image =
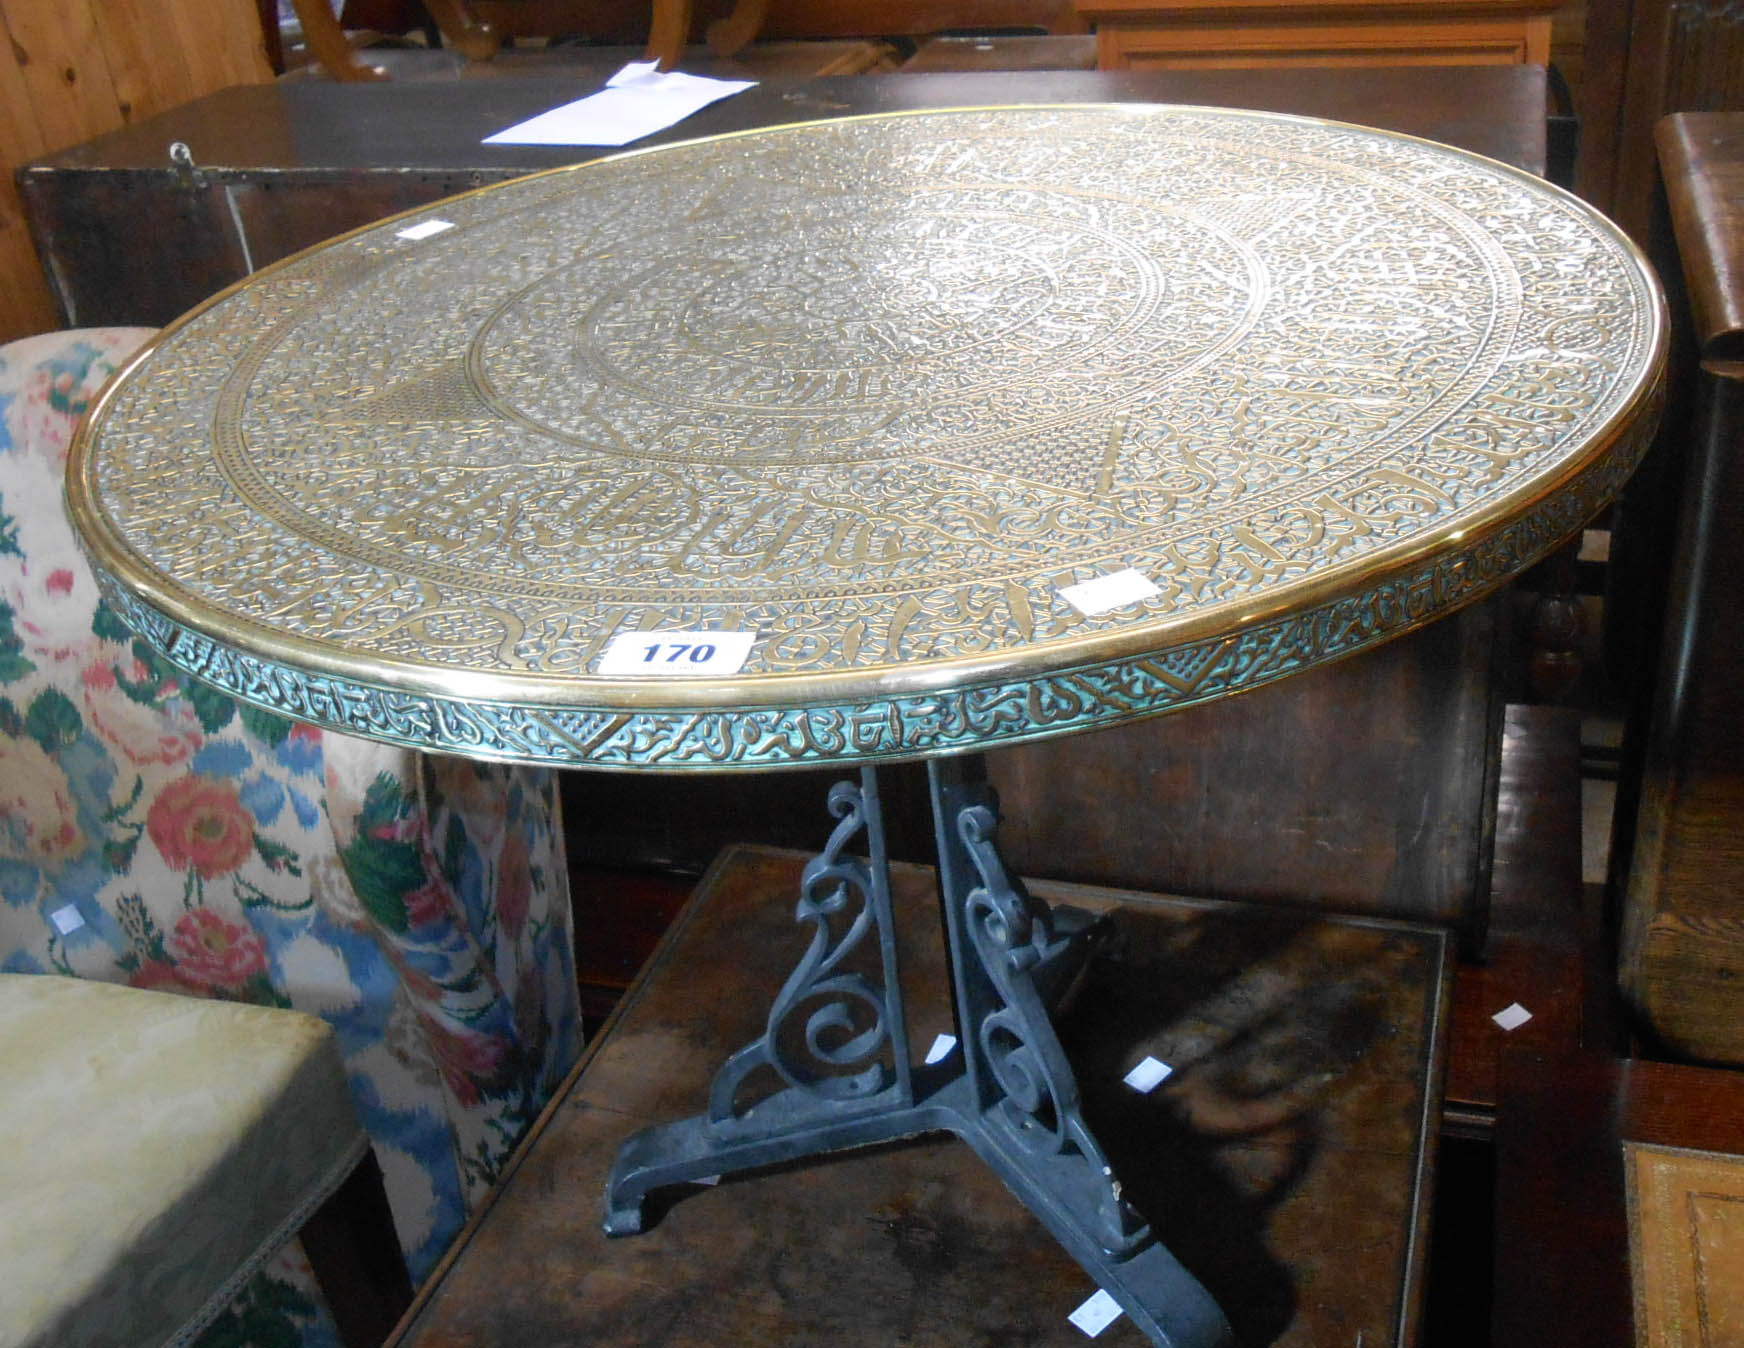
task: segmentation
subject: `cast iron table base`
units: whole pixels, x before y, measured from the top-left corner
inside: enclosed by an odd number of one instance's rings
[[[997,849],[997,802],[980,757],[931,760],[929,770],[958,1047],[936,1065],[912,1066],[895,947],[887,860],[875,768],[863,768],[859,787],[843,781],[829,795],[838,822],[825,848],[804,870],[796,917],[815,926],[810,946],[770,1007],[765,1034],[730,1057],[713,1080],[706,1114],[643,1130],[626,1141],[608,1179],[605,1231],[617,1237],[644,1230],[646,1197],[655,1189],[931,1132],[947,1131],[966,1141],[1152,1340],[1170,1348],[1207,1348],[1230,1341],[1229,1325],[1213,1299],[1161,1243],[1131,1205],[1080,1111],[1077,1083],[1052,1026],[1051,1013],[1108,929],[1082,910],[1043,905],[1008,873]],[[769,1068],[785,1085],[747,1105],[742,1099],[747,1081]],[[879,981],[847,963],[871,938],[877,941]],[[847,844],[864,830],[869,859],[842,855]]]

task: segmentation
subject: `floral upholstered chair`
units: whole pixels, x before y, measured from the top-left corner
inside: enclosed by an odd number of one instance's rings
[[[422,1281],[578,1052],[580,1045],[568,886],[553,774],[416,753],[326,733],[235,702],[164,664],[103,605],[65,516],[60,477],[76,419],[110,373],[150,332],[115,328],[58,334],[0,346],[0,973],[55,973],[216,998],[292,1007],[322,1016],[337,1033],[359,1116],[370,1136],[414,1281]],[[293,1241],[203,1338],[205,1344],[336,1342]]]

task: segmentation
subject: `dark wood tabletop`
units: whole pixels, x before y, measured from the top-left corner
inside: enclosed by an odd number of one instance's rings
[[[709,107],[637,147],[787,122],[955,105],[1149,101],[1252,108],[1360,123],[1450,143],[1541,174],[1545,155],[1545,74],[1541,67],[1161,71],[1149,72],[1035,71],[871,75],[771,81]],[[484,181],[590,159],[613,151],[601,148],[482,145],[483,136],[593,91],[598,78],[532,76],[479,82],[352,85],[307,82],[231,88],[33,163],[22,170],[26,178],[52,170],[93,169],[112,171],[168,169],[167,147],[177,140],[188,145],[196,163],[209,171],[331,172],[346,169],[477,171]]]
[[[606,76],[591,65],[579,73],[437,83],[345,84],[298,82],[231,88],[28,165],[18,175],[25,208],[63,318],[70,325],[162,324],[254,270],[342,232],[465,190],[611,153],[598,147],[486,146],[484,136],[593,91]],[[1446,142],[1540,173],[1545,165],[1545,74],[1540,68],[1523,67],[1169,72],[1024,71],[770,79],[639,143],[639,147],[776,124],[851,115],[966,104],[1144,101],[1245,107],[1354,122]],[[172,164],[171,146],[185,145],[189,163]]]
[[[1497,1224],[1493,1342],[1498,1345],[1579,1344],[1586,1348],[1628,1348],[1638,1342],[1737,1343],[1725,1329],[1690,1323],[1688,1338],[1636,1337],[1634,1295],[1640,1269],[1632,1265],[1626,1144],[1639,1144],[1733,1157],[1744,1156],[1744,1074],[1670,1064],[1530,1048],[1503,1056],[1501,1084],[1506,1106],[1499,1116],[1497,1135]],[[1734,1236],[1703,1252],[1718,1270],[1738,1268],[1740,1240]],[[1711,1196],[1733,1212],[1744,1202],[1744,1194],[1722,1192]]]

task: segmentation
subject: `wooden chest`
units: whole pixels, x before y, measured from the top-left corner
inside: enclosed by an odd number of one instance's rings
[[[593,147],[483,146],[484,136],[590,91],[586,78],[530,74],[512,79],[371,85],[298,82],[227,89],[25,166],[19,173],[27,215],[68,325],[162,324],[253,270],[338,233],[469,188],[596,157]],[[1367,123],[1458,144],[1537,172],[1544,168],[1544,72],[1498,68],[1480,71],[1329,71],[1150,73],[1043,71],[854,76],[769,80],[645,142],[651,144],[785,122],[931,106],[1134,100],[1254,107]],[[171,158],[176,144],[186,146],[189,165]]]

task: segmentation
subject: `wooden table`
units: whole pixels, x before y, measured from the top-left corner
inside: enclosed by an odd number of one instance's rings
[[[1588,1348],[1685,1348],[1738,1343],[1744,1335],[1744,1091],[1744,1076],[1731,1072],[1583,1054],[1528,1051],[1503,1055],[1501,1086],[1505,1103],[1497,1126],[1497,1229],[1493,1342],[1499,1344],[1580,1344]]]
[[[716,1061],[758,1030],[761,1006],[783,979],[797,940],[783,910],[798,890],[802,854],[746,847],[724,853],[391,1342],[398,1348],[487,1348],[506,1343],[586,1343],[696,1348],[743,1343],[933,1348],[994,1341],[1069,1348],[1083,1340],[1065,1317],[1095,1286],[968,1150],[941,1138],[844,1155],[828,1164],[680,1190],[656,1226],[633,1241],[610,1241],[599,1231],[597,1197],[623,1134],[637,1126],[693,1111]],[[1412,1343],[1420,1293],[1451,958],[1445,935],[1435,929],[1037,883],[1046,899],[1097,909],[1118,906],[1124,942],[1090,978],[1062,1023],[1062,1036],[1111,1157],[1168,1242],[1221,1300],[1243,1344],[1375,1348]],[[924,994],[914,1013],[918,1044],[951,1029],[929,869],[899,865],[896,882],[904,963]],[[1120,1077],[1148,1053],[1177,1068],[1150,1096],[1121,1085]],[[1124,1318],[1099,1340],[1116,1348],[1145,1341]]]

